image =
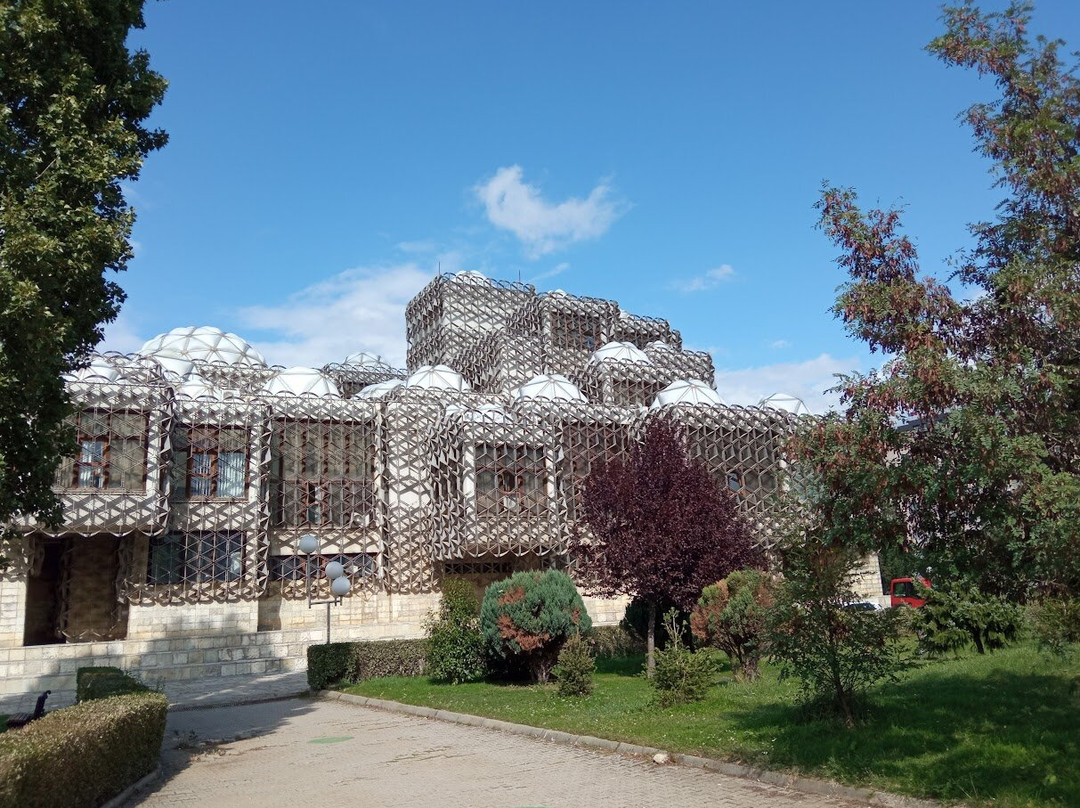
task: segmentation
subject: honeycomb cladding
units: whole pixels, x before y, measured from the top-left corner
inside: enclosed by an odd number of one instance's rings
[[[427,596],[445,574],[461,574],[479,582],[520,568],[566,567],[569,537],[584,528],[579,522],[584,480],[598,464],[623,455],[656,417],[679,424],[690,451],[736,496],[760,544],[772,545],[794,517],[780,499],[783,444],[798,420],[782,409],[726,406],[715,396],[711,356],[682,348],[681,336],[665,320],[627,314],[614,301],[569,295],[467,273],[434,278],[406,307],[409,373],[362,353],[318,370],[269,366],[241,338],[211,329],[179,329],[150,342],[141,356],[102,355],[67,383],[80,412],[72,419],[79,442],[56,476],[66,521],[56,531],[24,521],[24,540],[8,544],[9,580],[27,581],[55,573],[59,607],[54,629],[71,642],[121,637],[128,606],[147,609],[258,603],[258,626],[278,629],[308,595],[306,572],[316,578],[315,597],[329,596],[322,570],[333,559],[345,565],[356,597]],[[94,537],[96,553],[109,559],[96,576],[87,574],[85,551]],[[309,560],[296,551],[300,535],[316,533],[321,549]],[[677,386],[709,393],[704,402],[667,400]],[[73,610],[83,610],[88,591],[108,604],[72,620]],[[390,621],[405,605],[373,610]],[[236,625],[256,622],[253,611]]]

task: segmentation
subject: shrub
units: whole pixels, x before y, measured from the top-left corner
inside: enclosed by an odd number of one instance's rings
[[[481,626],[488,652],[497,659],[519,659],[527,666],[534,681],[546,682],[564,643],[573,634],[590,631],[591,621],[574,584],[566,574],[555,570],[542,572],[520,572],[487,588],[481,610]]]
[[[595,658],[604,659],[645,654],[645,641],[640,637],[628,631],[622,624],[613,626],[593,626],[592,631],[588,636]]]
[[[313,691],[322,690],[333,684],[344,681],[347,673],[351,654],[351,643],[340,642],[331,644],[310,645],[307,649],[307,677],[309,688]]]
[[[678,610],[671,609],[665,615],[665,629],[668,633],[669,640],[666,648],[656,651],[656,662],[654,674],[650,681],[654,689],[656,702],[663,707],[702,700],[715,679],[715,667],[709,653],[692,651],[684,645],[680,638],[685,628],[679,624]]]
[[[482,680],[487,673],[484,637],[479,629],[478,619],[474,618],[470,625],[441,620],[429,624],[426,642],[427,668],[428,674],[433,680],[457,684]]]
[[[426,643],[422,638],[411,640],[390,640],[349,643],[352,649],[346,671],[346,680],[353,683],[367,679],[391,676],[402,676],[407,677],[424,675],[426,667]]]
[[[1080,640],[1080,599],[1053,598],[1044,600],[1033,608],[1032,625],[1041,649],[1060,657],[1068,657]]]
[[[442,602],[438,616],[428,617],[426,650],[428,674],[434,679],[455,684],[483,679],[487,672],[484,638],[479,626],[479,605],[472,584],[466,580],[451,578],[443,582]]]
[[[966,588],[956,585],[930,589],[918,584],[918,594],[927,600],[912,618],[913,625],[920,638],[920,649],[931,656],[936,656],[974,644],[979,654],[1003,647],[1017,636],[1023,626],[1023,613],[1020,607],[999,597],[984,595],[975,588]]]
[[[581,697],[591,695],[594,685],[593,676],[595,662],[586,639],[580,634],[574,634],[566,642],[558,656],[558,663],[552,671],[558,681],[558,695],[565,697]]]
[[[307,674],[309,687],[313,690],[322,690],[335,683],[344,682],[353,683],[367,679],[388,676],[416,676],[424,674],[426,645],[425,640],[389,640],[383,641],[333,643],[309,646],[307,650],[308,669]]]
[[[439,618],[466,621],[476,619],[479,615],[481,599],[477,595],[474,585],[467,579],[451,577],[442,581],[441,588],[441,600],[439,612]]]
[[[81,702],[133,693],[147,692],[151,689],[135,677],[125,673],[119,668],[106,666],[96,667],[89,666],[78,668],[76,678],[76,702]]]
[[[789,541],[784,554],[784,579],[776,591],[776,602],[769,616],[769,640],[771,656],[780,663],[781,678],[797,678],[800,683],[800,695],[805,703],[815,703],[840,714],[848,726],[854,725],[859,701],[871,685],[883,680],[894,680],[903,663],[899,651],[900,618],[897,610],[861,611],[844,608],[858,599],[851,590],[851,571],[857,559],[854,551],[840,546],[828,546],[811,539]]]
[[[767,651],[767,614],[774,601],[771,578],[760,570],[749,569],[732,572],[726,579],[704,589],[701,597],[691,613],[690,622],[692,633],[703,645],[720,649],[730,657],[734,677],[738,680],[754,680],[758,678],[760,660]]]
[[[143,692],[86,701],[69,708],[54,711],[18,730],[10,730],[0,736],[0,808],[93,808],[105,802],[157,767],[165,729],[167,699],[161,693]]]

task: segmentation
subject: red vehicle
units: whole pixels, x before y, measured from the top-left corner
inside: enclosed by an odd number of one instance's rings
[[[895,607],[903,605],[918,608],[925,604],[925,599],[918,597],[916,587],[916,580],[928,589],[932,586],[931,582],[924,578],[901,577],[893,579],[890,584],[890,606]]]

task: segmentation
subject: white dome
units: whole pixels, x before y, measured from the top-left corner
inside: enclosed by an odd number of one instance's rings
[[[87,367],[64,374],[64,378],[69,381],[116,382],[122,380],[122,375],[119,369],[115,364],[100,356],[94,356]]]
[[[269,379],[262,389],[264,393],[271,395],[310,395],[322,397],[340,397],[340,393],[334,382],[318,370],[307,367],[297,366],[281,371]]]
[[[455,416],[461,420],[479,423],[488,422],[507,423],[512,420],[501,405],[488,403],[489,404],[481,404],[476,407],[467,407],[453,404],[446,407],[446,416]]]
[[[345,359],[343,364],[347,365],[366,366],[381,366],[385,364],[379,357],[366,352],[358,352],[348,355]]]
[[[666,406],[683,404],[690,405],[726,405],[718,393],[702,381],[690,379],[674,381],[657,394],[650,408],[654,409]]]
[[[190,399],[209,398],[215,400],[224,400],[224,394],[222,390],[216,387],[198,373],[191,373],[174,389],[178,397]]]
[[[363,399],[380,398],[394,389],[403,385],[404,381],[400,379],[392,379],[383,382],[375,383],[366,386],[354,394],[353,398]]]
[[[628,342],[613,341],[607,343],[593,353],[590,359],[590,363],[608,360],[612,361],[639,362],[651,363],[649,357],[632,343]]]
[[[660,340],[656,340],[647,343],[646,350],[659,351],[673,351],[674,349],[671,345],[664,341]]]
[[[176,353],[164,350],[155,353],[150,356],[162,369],[167,379],[183,380],[194,372],[195,366],[190,360]]]
[[[416,387],[426,389],[441,389],[459,391],[467,391],[471,389],[463,376],[447,366],[441,365],[425,365],[420,367],[407,378],[406,387]]]
[[[793,395],[782,393],[777,393],[762,399],[758,404],[759,407],[765,407],[779,409],[797,415],[802,415],[811,414],[809,409],[803,400]]]
[[[466,270],[455,273],[454,277],[464,280],[476,283],[477,282],[487,283],[490,280],[482,273],[475,270]]]
[[[266,363],[261,354],[240,336],[208,326],[177,328],[154,338],[143,345],[139,353],[145,356],[152,356],[159,353],[182,357],[193,361],[216,362],[253,367],[265,367]]]
[[[538,375],[515,390],[514,395],[517,400],[542,399],[577,401],[585,401],[586,399],[577,386],[572,383],[566,376],[559,374],[547,374],[545,375]]]

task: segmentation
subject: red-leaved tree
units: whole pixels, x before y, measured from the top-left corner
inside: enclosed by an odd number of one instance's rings
[[[631,595],[649,603],[647,672],[651,678],[654,666],[656,604],[668,599],[689,611],[705,586],[725,578],[731,571],[761,563],[761,554],[754,548],[747,525],[738,512],[734,495],[711,475],[703,465],[689,459],[677,430],[666,422],[654,421],[646,430],[643,441],[633,447],[625,459],[616,459],[592,472],[585,481],[583,514],[592,536],[579,533],[571,543],[585,587],[603,596]]]

